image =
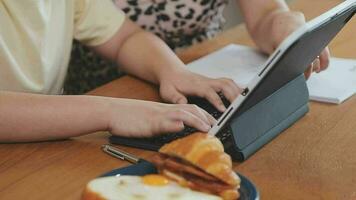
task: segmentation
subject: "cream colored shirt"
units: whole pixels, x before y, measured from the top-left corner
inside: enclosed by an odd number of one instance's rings
[[[67,71],[67,67],[69,60],[73,37],[87,45],[92,46],[99,45],[109,40],[118,30],[125,18],[123,13],[117,9],[110,0],[0,0],[0,90],[37,93],[50,94],[57,94],[61,93],[63,84]]]

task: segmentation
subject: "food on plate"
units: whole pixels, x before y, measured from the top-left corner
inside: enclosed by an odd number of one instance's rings
[[[236,173],[232,169],[232,164],[231,157],[225,153],[222,143],[214,136],[203,133],[197,132],[186,137],[176,140],[161,147],[158,155],[151,159],[151,160],[156,166],[160,173],[170,179],[175,181],[184,187],[188,187],[194,190],[221,196],[223,200],[235,200],[239,198],[239,194],[238,190],[240,186],[240,179]]]
[[[141,176],[113,176],[107,177],[97,178],[93,180],[88,183],[82,197],[83,200],[145,200],[221,200],[221,198],[217,196],[212,195],[191,190],[191,189],[183,187],[173,181],[169,180],[165,177],[161,175],[155,174]]]
[[[98,178],[91,181],[87,184],[82,197],[83,200],[136,200],[140,199],[151,200],[231,200],[235,200],[239,198],[240,177],[232,170],[232,162],[230,156],[224,152],[223,146],[219,139],[204,133],[197,132],[186,137],[174,141],[165,145],[160,149],[158,154],[151,159],[158,170],[160,174],[151,174],[143,176],[132,176],[124,175]]]

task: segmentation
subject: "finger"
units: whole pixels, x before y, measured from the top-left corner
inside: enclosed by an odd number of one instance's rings
[[[159,131],[158,129],[156,132],[152,134],[155,135],[159,133],[173,133],[181,131],[184,129],[184,125],[183,121],[179,120],[175,120],[169,119],[165,118],[167,119],[161,120]]]
[[[203,116],[205,120],[204,121],[210,125],[211,126],[212,126],[216,123],[216,119],[203,109],[200,108],[196,105],[188,105],[190,106],[189,108],[190,112],[191,112],[196,115],[202,115],[202,118]]]
[[[304,73],[306,79],[308,79],[310,76],[313,70],[313,65],[312,63]]]
[[[204,121],[205,123],[210,124],[210,123],[207,116],[205,114],[200,108],[199,110],[199,107],[193,104],[186,104],[188,105],[183,105],[185,106],[181,108],[195,115]]]
[[[169,87],[165,88],[162,88],[161,93],[162,99],[167,102],[178,104],[186,104],[188,102],[185,96],[178,91],[177,91],[175,87]]]
[[[227,99],[231,102],[235,100],[235,99],[241,92],[241,90],[232,79],[220,79],[215,81],[213,85],[213,87],[216,92],[222,91],[222,92]]]
[[[187,104],[188,102],[187,98],[183,95],[181,94],[180,93],[179,97],[174,98],[177,99],[172,102],[175,102],[177,104]]]
[[[214,89],[210,88],[205,91],[204,99],[205,98],[212,104],[221,112],[223,112],[227,109],[226,108],[223,103],[221,99]]]
[[[214,126],[217,121],[217,120],[206,111],[202,109],[201,109],[205,114],[207,117],[212,128],[212,126]]]
[[[173,112],[172,120],[178,121],[182,121],[183,123],[187,125],[195,128],[199,130],[204,132],[208,132],[210,128],[211,128],[209,124],[205,123],[202,119],[195,115],[182,109],[176,110],[178,111]]]
[[[320,63],[319,56],[314,60],[313,65],[313,71],[316,72],[320,72]]]
[[[329,67],[330,59],[330,52],[328,47],[326,47],[322,52],[319,57],[321,58],[319,58],[320,60],[320,71],[322,71],[326,69],[327,69],[328,65]]]

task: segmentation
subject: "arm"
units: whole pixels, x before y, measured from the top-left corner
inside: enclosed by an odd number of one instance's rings
[[[259,48],[264,52],[270,55],[286,37],[299,27],[305,23],[304,15],[300,12],[290,11],[284,0],[238,0],[238,4],[240,5],[246,24],[248,30],[251,36]],[[318,72],[324,70],[328,67],[330,54],[328,48],[325,48],[322,52],[319,57],[312,62],[305,73],[307,79],[313,71]]]
[[[89,96],[63,96],[30,94],[24,93],[4,92],[0,91],[0,142],[22,142],[61,139],[82,135],[97,131],[109,131],[113,134],[123,136],[147,137],[155,134],[180,131],[184,128],[184,124],[194,127],[202,131],[208,131],[214,120],[207,113],[196,107],[191,105],[173,105],[135,100]]]
[[[295,27],[299,27],[305,23],[305,19],[303,14],[299,12],[290,11],[287,5],[284,0],[238,0],[239,6],[241,7],[242,13],[244,17],[247,28],[251,36],[262,51],[269,54],[272,53],[282,40],[290,34],[291,29],[295,30]]]
[[[0,141],[12,142],[17,141],[33,141],[66,138],[80,135],[101,130],[107,130],[108,126],[106,115],[108,108],[107,103],[100,98],[85,96],[61,96],[39,95],[23,93],[5,92],[0,92]]]
[[[107,42],[101,45],[94,47],[94,50],[101,55],[118,63],[119,63],[121,68],[128,73],[136,76],[140,78],[159,85],[160,79],[164,73],[174,70],[184,70],[185,65],[163,41],[151,33],[147,32],[143,30],[130,20],[126,19],[119,31]]]
[[[226,109],[217,93],[221,91],[232,102],[241,91],[232,80],[226,79],[212,79],[195,74],[187,70],[184,64],[164,42],[154,35],[141,29],[127,18],[119,31],[108,41],[101,45],[94,47],[94,50],[105,57],[120,63],[123,69],[130,74],[134,75],[150,82],[160,85],[160,96],[167,102],[184,104],[188,102],[185,96],[189,95],[202,97],[207,99],[221,111]]]

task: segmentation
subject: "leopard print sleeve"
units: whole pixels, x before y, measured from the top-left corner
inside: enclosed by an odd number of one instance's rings
[[[200,42],[206,39],[211,38],[221,31],[223,24],[225,21],[222,14],[225,6],[228,2],[227,0],[114,0],[117,6],[124,11],[129,18],[134,21],[146,30],[154,33],[161,38],[173,49],[188,47],[195,43]]]
[[[117,7],[123,10],[130,19],[134,21],[144,29],[148,31],[152,32],[162,39],[174,50],[187,47],[213,37],[222,29],[224,19],[222,14],[223,10],[226,5],[228,0],[113,0]],[[64,86],[64,94],[80,94],[84,93],[121,76],[123,73],[117,70],[117,66],[113,63],[107,61],[94,54],[92,51],[75,41],[73,47],[71,60],[69,66],[67,77]]]

